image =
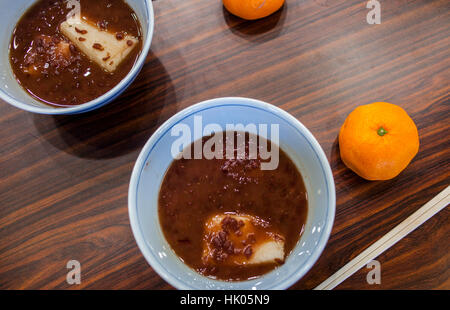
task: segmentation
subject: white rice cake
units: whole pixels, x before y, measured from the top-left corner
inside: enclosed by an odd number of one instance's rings
[[[205,230],[202,259],[204,263],[216,265],[218,264],[227,265],[251,265],[283,262],[285,254],[284,247],[284,238],[278,234],[269,230],[267,223],[257,217],[249,215],[226,214],[216,214],[209,218],[205,225]],[[228,221],[228,224],[223,221]]]
[[[137,45],[138,41],[136,37],[128,35],[118,35],[102,30],[95,26],[81,19],[69,19],[60,24],[61,33],[65,36],[83,53],[92,61],[93,61],[109,72],[114,72],[118,66]]]
[[[280,261],[284,261],[284,241],[273,240],[271,241],[266,241],[258,245],[255,250],[253,254],[248,262],[250,264],[259,264]]]

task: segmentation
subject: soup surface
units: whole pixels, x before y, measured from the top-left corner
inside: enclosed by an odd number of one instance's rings
[[[80,0],[74,1],[60,0],[39,0],[21,17],[13,33],[10,45],[10,60],[14,75],[21,86],[33,97],[45,103],[56,106],[69,106],[81,104],[97,98],[111,89],[125,77],[133,66],[140,52],[142,45],[140,25],[135,13],[123,0]],[[93,61],[65,36],[61,32],[60,26],[75,8],[74,3],[79,3],[81,21],[93,25],[100,31],[116,35],[118,40],[128,35],[136,38],[136,45],[123,60],[113,72],[109,72]],[[77,29],[81,35],[87,31]]]
[[[225,159],[225,143],[223,147],[223,159],[181,159],[175,160],[168,169],[161,186],[159,196],[159,220],[166,239],[179,258],[196,271],[206,276],[223,280],[234,281],[245,280],[260,276],[282,264],[287,256],[295,246],[303,231],[307,213],[307,195],[302,176],[295,165],[285,152],[279,149],[279,164],[275,170],[260,170],[262,161],[259,146],[257,158],[249,159],[248,138],[245,147],[246,159]],[[205,136],[202,140],[203,146],[209,138]],[[245,133],[238,132],[234,135],[237,142],[237,136]]]

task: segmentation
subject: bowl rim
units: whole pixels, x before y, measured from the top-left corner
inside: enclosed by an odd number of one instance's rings
[[[134,80],[140,71],[144,63],[149,52],[154,30],[154,12],[152,2],[151,0],[143,0],[146,8],[145,14],[149,25],[146,34],[146,39],[143,44],[141,52],[132,68],[124,78],[120,82],[107,92],[100,96],[92,100],[82,104],[71,107],[40,107],[27,104],[13,98],[0,87],[0,98],[11,105],[26,111],[40,114],[55,115],[74,114],[88,112],[103,106],[109,103],[121,94]],[[31,2],[27,9],[31,6],[34,2]]]
[[[128,208],[130,223],[135,240],[142,254],[153,270],[168,283],[178,289],[197,289],[174,276],[168,272],[161,262],[156,259],[147,243],[140,226],[137,211],[137,190],[141,174],[145,166],[148,156],[161,137],[175,124],[184,118],[206,108],[213,108],[217,106],[235,105],[239,105],[259,108],[275,114],[287,121],[303,133],[305,137],[311,145],[319,160],[327,183],[328,201],[327,211],[323,229],[319,238],[317,245],[311,255],[300,268],[296,269],[285,281],[276,286],[271,287],[268,289],[286,289],[301,279],[312,267],[316,262],[322,253],[329,239],[333,225],[335,216],[336,200],[335,185],[333,176],[329,162],[323,150],[318,142],[309,130],[297,119],[287,112],[273,105],[260,100],[241,97],[221,97],[200,102],[190,106],[178,112],[163,123],[151,136],[142,149],[135,163],[131,176],[128,194]],[[224,283],[225,281],[211,279],[203,276],[207,281]],[[231,286],[235,283],[244,283],[247,281],[241,281],[237,282],[225,282]]]

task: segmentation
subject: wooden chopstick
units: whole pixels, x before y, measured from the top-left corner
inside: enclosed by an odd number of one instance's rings
[[[381,238],[352,260],[330,277],[315,288],[315,290],[331,290],[379,255],[403,238],[418,227],[445,207],[450,203],[450,185],[419,209]]]

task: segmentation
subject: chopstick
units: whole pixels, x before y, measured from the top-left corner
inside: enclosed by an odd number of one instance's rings
[[[444,208],[450,203],[450,185],[415,212],[372,245],[319,285],[314,290],[330,290],[334,288],[357,271],[414,230]]]

